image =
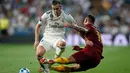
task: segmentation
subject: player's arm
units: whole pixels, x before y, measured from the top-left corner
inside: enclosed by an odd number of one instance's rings
[[[35,37],[34,48],[36,51],[36,47],[37,47],[39,43],[39,39],[40,27],[42,25],[36,24],[35,29]]]
[[[39,39],[40,27],[42,25],[37,24],[35,28],[35,41],[39,41]]]
[[[73,29],[74,29],[80,32],[86,32],[87,34],[88,30],[88,29],[85,28],[77,25],[73,25],[69,27]]]
[[[66,24],[65,25],[65,26],[76,30],[80,32],[82,32],[87,33],[88,31],[89,30],[85,28],[77,25],[73,25],[69,23],[68,23]]]
[[[87,32],[88,30],[87,29],[77,25],[77,24],[73,17],[69,14],[69,15],[66,16],[66,19],[68,23],[64,24],[65,26],[76,30],[80,32]]]

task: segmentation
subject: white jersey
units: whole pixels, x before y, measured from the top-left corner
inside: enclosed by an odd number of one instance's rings
[[[56,36],[60,36],[64,37],[65,31],[65,29],[64,24],[68,22],[74,24],[72,25],[76,24],[75,20],[74,19],[71,15],[67,13],[62,10],[61,15],[59,17],[55,16],[55,15],[52,10],[48,10],[50,11],[45,12],[42,16],[39,22],[38,23],[38,24],[43,25],[45,25],[45,27],[43,35],[44,37],[48,37],[53,36],[51,37]]]

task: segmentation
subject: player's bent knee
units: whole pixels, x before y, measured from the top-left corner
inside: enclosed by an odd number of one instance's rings
[[[39,57],[43,56],[46,51],[44,47],[42,46],[38,46],[36,52],[36,56]]]
[[[60,43],[60,46],[65,47],[66,46],[66,42],[61,41],[63,42]]]
[[[36,56],[39,57],[43,56],[43,54],[41,53],[36,53]]]
[[[66,44],[66,42],[64,41],[59,41],[57,44],[57,46],[61,48],[65,48]]]

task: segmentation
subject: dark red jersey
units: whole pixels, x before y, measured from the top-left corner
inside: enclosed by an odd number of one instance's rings
[[[94,49],[95,47],[97,51],[101,54],[102,54],[103,48],[103,46],[100,33],[93,24],[89,24],[84,27],[89,30],[88,31],[87,33],[83,33],[81,32],[82,37],[85,39],[86,38],[90,41],[92,41],[94,45],[93,44]],[[86,46],[87,48],[87,45]],[[91,48],[90,47],[90,49],[91,49]]]
[[[91,41],[92,43],[93,41],[93,46],[87,45],[87,42],[86,42],[86,46],[81,50],[73,54],[72,55],[76,61],[77,64],[80,64],[81,69],[79,70],[83,71],[88,70],[88,69],[96,67],[100,62],[103,57],[102,55],[103,47],[101,38],[100,33],[94,26],[93,24],[89,24],[86,26],[84,27],[88,30],[84,31],[80,31],[80,34],[85,41]]]

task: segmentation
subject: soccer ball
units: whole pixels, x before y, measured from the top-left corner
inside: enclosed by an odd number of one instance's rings
[[[20,73],[30,73],[29,69],[25,68],[21,68],[19,72]]]

